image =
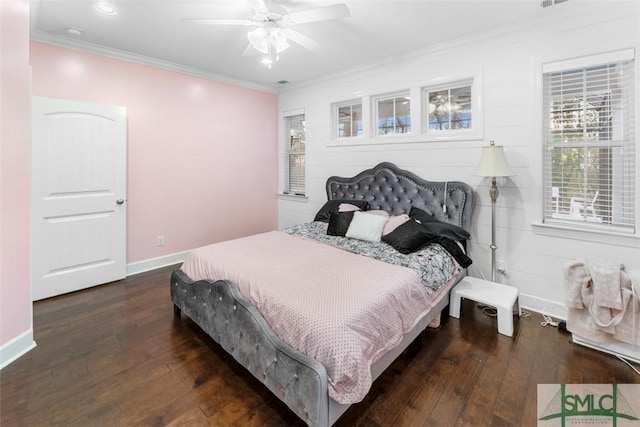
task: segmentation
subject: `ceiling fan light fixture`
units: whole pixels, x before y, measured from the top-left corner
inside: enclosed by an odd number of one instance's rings
[[[287,37],[283,31],[277,28],[271,30],[269,39],[271,43],[275,48],[278,54],[279,53],[287,49],[290,45],[288,44]]]
[[[267,66],[268,69],[271,69],[274,62],[274,60],[270,57],[272,56],[267,56],[262,59],[261,58],[261,63]],[[277,62],[277,57],[276,60]]]
[[[269,55],[273,47],[277,54],[285,50],[290,46],[288,43],[286,34],[280,28],[260,27],[250,31],[247,35],[248,39],[251,45],[259,52]]]
[[[95,5],[95,8],[100,14],[110,16],[114,16],[118,14],[118,10],[112,5],[108,3],[104,2],[100,2]]]
[[[267,32],[264,28],[260,27],[250,31],[247,35],[248,39],[251,45],[258,51],[262,53],[268,54],[269,50],[269,36]]]
[[[309,50],[318,51],[321,45],[305,35],[288,27],[298,24],[324,21],[349,17],[350,13],[346,4],[340,4],[308,8],[291,13],[286,10],[286,8],[271,4],[271,0],[247,0],[254,14],[252,19],[215,19],[211,18],[197,19],[183,19],[183,21],[203,25],[222,25],[253,26],[257,27],[246,33],[249,43],[242,56],[249,56],[253,50],[266,55],[262,62],[271,68],[271,65],[279,60],[279,54],[290,47],[289,41]],[[93,0],[97,1],[108,1],[106,0]]]

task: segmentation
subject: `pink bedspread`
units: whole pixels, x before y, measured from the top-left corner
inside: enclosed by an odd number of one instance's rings
[[[191,252],[181,268],[192,280],[211,280],[226,279],[235,283],[242,294],[260,311],[275,333],[290,346],[320,362],[327,369],[329,380],[329,394],[336,402],[349,404],[361,401],[369,390],[372,382],[370,367],[383,354],[397,345],[402,338],[435,303],[440,291],[430,297],[414,270],[389,264],[296,236],[274,231],[202,247]]]

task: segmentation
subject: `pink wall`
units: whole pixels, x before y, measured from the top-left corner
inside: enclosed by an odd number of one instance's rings
[[[131,263],[191,249],[205,244],[277,228],[277,96],[273,94],[64,48],[31,41],[32,86],[34,95],[126,106],[128,119],[128,170],[127,198],[128,214],[127,262]],[[157,247],[155,238],[160,235],[165,236],[165,246]]]
[[[32,341],[32,310],[29,276],[29,193],[30,171],[30,132],[31,126],[29,68],[29,0],[0,0],[0,201],[0,348],[17,337],[31,334],[26,341]]]

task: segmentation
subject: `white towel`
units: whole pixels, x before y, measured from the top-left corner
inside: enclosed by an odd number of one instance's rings
[[[589,263],[573,260],[565,264],[565,302],[569,310],[567,321],[567,329],[574,334],[596,342],[623,342],[634,345],[640,345],[640,293],[622,264],[601,260],[589,259]],[[618,297],[620,301],[618,309],[605,306],[615,304]],[[617,283],[617,292],[613,293],[614,283]]]
[[[575,260],[571,260],[564,265],[564,277],[565,303],[568,308],[582,309],[585,307],[583,303],[582,292],[583,287],[591,280],[583,261]]]
[[[625,266],[619,262],[601,258],[588,258],[587,262],[593,283],[594,301],[597,306],[618,310],[622,310],[623,301],[621,293],[621,273]]]

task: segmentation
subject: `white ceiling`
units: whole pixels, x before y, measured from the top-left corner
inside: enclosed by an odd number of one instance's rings
[[[119,12],[114,16],[99,15],[95,8],[96,0],[31,0],[32,39],[170,68],[273,91],[284,88],[278,81],[285,80],[294,85],[314,80],[352,68],[368,65],[424,50],[433,45],[498,29],[517,31],[518,26],[543,19],[555,10],[565,8],[570,2],[544,8],[539,0],[344,0],[352,15],[348,18],[295,25],[295,29],[323,45],[321,52],[312,52],[294,44],[280,55],[280,60],[270,69],[260,63],[259,58],[242,56],[247,44],[247,32],[254,27],[186,25],[180,18],[225,18],[252,19],[253,13],[247,0],[108,0]],[[342,2],[338,0],[272,0],[273,4],[292,12]],[[67,34],[68,27],[80,29],[83,35],[77,36]]]

